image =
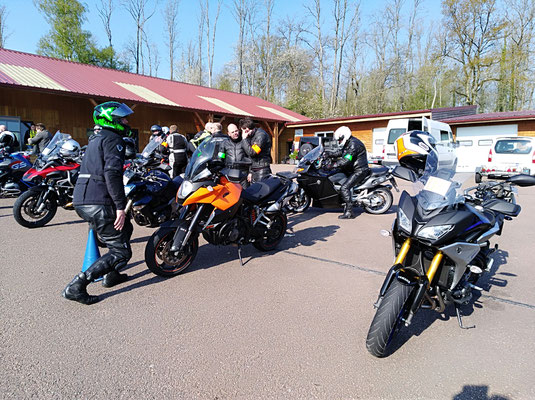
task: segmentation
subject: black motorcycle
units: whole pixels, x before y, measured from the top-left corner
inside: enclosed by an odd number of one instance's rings
[[[511,176],[505,182],[484,184],[460,192],[461,184],[452,170],[433,168],[428,164],[422,177],[418,178],[412,171],[398,166],[394,172],[397,176],[414,182],[418,180],[424,186],[414,198],[405,191],[401,194],[397,215],[391,232],[383,232],[391,235],[396,258],[383,283],[375,306],[377,310],[369,330],[366,342],[367,350],[376,357],[385,357],[388,353],[388,346],[400,328],[411,324],[414,314],[421,308],[444,312],[447,305],[452,304],[455,308],[459,325],[464,328],[459,307],[470,302],[473,290],[482,291],[476,284],[483,273],[490,270],[493,262],[491,255],[497,247],[491,247],[489,239],[502,233],[504,221],[519,215],[521,209],[509,194],[512,185],[525,186],[535,185],[535,177],[524,175]]]
[[[329,159],[324,156],[324,148],[321,144],[307,153],[300,161],[297,167],[299,191],[290,201],[288,207],[290,211],[303,212],[311,205],[317,207],[330,209],[343,207],[343,201],[340,194],[341,185],[349,178],[337,168],[333,170],[323,168]],[[371,168],[371,175],[361,184],[351,189],[352,205],[361,207],[370,214],[383,214],[389,210],[393,202],[392,187],[398,190],[394,177],[391,173],[393,170],[385,167]]]
[[[171,179],[167,173],[168,167],[161,164],[159,160],[154,156],[154,152],[158,144],[150,141],[143,151],[141,157],[130,162],[123,175],[123,180],[127,202],[125,210],[128,214],[130,212],[134,220],[138,225],[143,226],[156,227],[175,216],[176,218],[176,204],[175,199],[176,193],[183,180],[180,176]]]

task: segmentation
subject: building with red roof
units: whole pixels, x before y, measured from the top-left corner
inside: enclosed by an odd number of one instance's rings
[[[43,122],[51,132],[58,130],[69,133],[83,145],[86,141],[93,125],[92,112],[95,105],[110,100],[121,101],[133,108],[135,113],[130,120],[133,130],[139,134],[139,142],[142,147],[148,140],[150,126],[154,124],[165,126],[176,124],[182,134],[192,134],[201,130],[208,121],[218,121],[226,125],[237,122],[240,118],[250,117],[274,137],[273,158],[278,159],[278,138],[284,129],[285,123],[304,121],[307,117],[256,97],[174,81],[141,75],[4,49],[0,49],[0,116],[19,117],[22,121]]]

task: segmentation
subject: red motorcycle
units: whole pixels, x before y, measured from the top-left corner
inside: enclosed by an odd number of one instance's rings
[[[70,135],[57,132],[32,167],[23,176],[23,181],[30,183],[38,183],[19,196],[13,207],[14,219],[21,225],[28,228],[42,227],[53,219],[59,206],[65,209],[73,209],[72,200],[74,188],[80,168],[81,149],[79,144],[72,139]]]

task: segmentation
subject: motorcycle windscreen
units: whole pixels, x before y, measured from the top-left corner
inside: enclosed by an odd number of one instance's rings
[[[45,160],[58,153],[59,153],[62,144],[68,140],[72,139],[71,135],[62,133],[58,130],[51,140],[42,152],[40,156],[41,160]]]
[[[186,168],[185,172],[184,179],[194,182],[211,177],[212,173],[209,168],[209,163],[217,159],[221,159],[219,156],[219,152],[220,142],[207,137],[198,147],[193,154]]]

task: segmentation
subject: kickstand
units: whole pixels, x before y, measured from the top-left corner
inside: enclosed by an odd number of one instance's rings
[[[241,245],[238,245],[238,254],[240,262],[240,265],[243,266],[244,266],[243,259],[242,261],[241,249]]]
[[[460,310],[460,307],[456,304],[455,303],[455,308],[457,316],[457,320],[459,325],[461,329],[470,329],[475,328],[475,325],[470,326],[466,327],[463,325],[462,318]]]

